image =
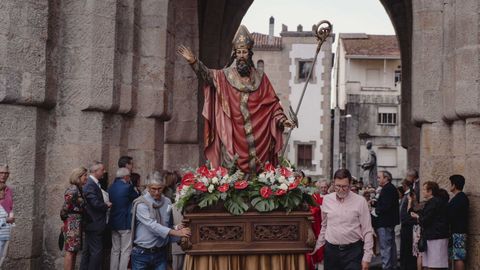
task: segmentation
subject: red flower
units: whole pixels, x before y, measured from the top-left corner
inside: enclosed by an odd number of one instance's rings
[[[193,173],[188,173],[184,175],[181,182],[182,185],[190,186],[190,185],[194,184],[195,180],[195,177]]]
[[[285,177],[289,177],[292,176],[292,171],[291,171],[284,167],[281,167],[280,171],[281,175]]]
[[[219,166],[216,170],[216,172],[220,172],[220,174],[222,177],[228,174],[228,170],[225,168],[221,166]]]
[[[291,190],[297,188],[297,187],[300,183],[300,182],[299,180],[295,180],[293,183],[289,184],[288,190]]]
[[[203,182],[196,182],[194,185],[194,189],[199,190],[197,191],[207,192],[207,188]]]
[[[275,167],[270,163],[266,163],[265,166],[265,171],[269,172],[273,172],[275,171]]]
[[[248,186],[248,182],[245,180],[239,180],[241,181],[236,181],[234,185],[234,188],[240,190],[244,189]]]
[[[214,177],[216,177],[216,170],[211,170],[207,173],[206,177],[210,179]]]
[[[275,191],[275,195],[277,196],[281,196],[286,194],[286,191],[282,189],[279,189]]]
[[[262,197],[267,199],[268,198],[272,195],[272,191],[270,187],[266,186],[263,186],[260,190],[260,194]]]
[[[222,185],[218,187],[217,186],[217,190],[223,193],[227,191],[228,191],[229,187],[229,184],[226,184],[226,183]]]
[[[206,165],[204,165],[202,166],[197,169],[197,173],[205,177],[209,177],[208,176],[210,172]]]

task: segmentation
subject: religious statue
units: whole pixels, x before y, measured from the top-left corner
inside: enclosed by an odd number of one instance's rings
[[[364,170],[364,184],[366,185],[370,184],[374,187],[378,187],[377,176],[377,159],[376,154],[372,149],[372,144],[371,140],[366,142],[366,147],[368,151],[368,157],[366,161],[359,166]]]
[[[255,174],[267,161],[274,165],[278,164],[278,155],[283,145],[282,133],[285,128],[294,128],[294,123],[286,117],[281,106],[278,98],[268,78],[262,70],[256,69],[252,60],[254,40],[245,26],[241,25],[238,30],[233,40],[233,49],[230,62],[224,69],[218,70],[208,68],[194,56],[191,50],[183,46],[179,46],[178,53],[185,58],[197,75],[204,83],[203,89],[205,98],[202,114],[205,119],[204,139],[205,143],[205,156],[211,162],[213,167],[224,165],[231,166],[234,162],[243,172]]]

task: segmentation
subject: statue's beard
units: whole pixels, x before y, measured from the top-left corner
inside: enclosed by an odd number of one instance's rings
[[[251,66],[248,61],[241,60],[237,60],[236,63],[236,68],[241,77],[249,77],[250,75],[251,70]]]

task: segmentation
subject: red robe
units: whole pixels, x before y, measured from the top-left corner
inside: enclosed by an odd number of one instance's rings
[[[231,74],[228,76],[238,75],[235,70],[230,69],[230,73],[224,70],[211,70],[215,87],[208,85],[204,87],[205,102],[202,115],[205,119],[204,137],[205,141],[205,155],[214,168],[222,164],[222,143],[226,152],[231,158],[238,154],[237,166],[244,172],[252,172],[252,159],[255,164],[255,171],[259,171],[265,162],[277,163],[277,157],[283,146],[282,130],[279,126],[282,119],[286,118],[277,96],[271,84],[266,75],[257,73],[260,82],[258,88],[248,91],[241,91],[231,85],[232,77],[228,80],[225,74]],[[251,143],[244,128],[248,121],[253,129],[253,141]],[[242,102],[242,96],[246,104],[247,112],[241,110]],[[251,157],[253,143],[254,157]],[[253,73],[257,71],[252,69]]]
[[[320,206],[322,205],[323,201],[323,197],[319,194],[316,193],[312,195],[312,196],[315,201],[318,205],[319,206],[310,206],[310,211],[313,217],[312,229],[314,233],[316,238],[320,235],[322,219],[321,214],[321,210]],[[307,254],[306,256],[308,265],[310,270],[314,270],[315,268],[315,264],[320,263],[323,261],[324,253],[324,247],[322,247],[313,255],[311,255]]]

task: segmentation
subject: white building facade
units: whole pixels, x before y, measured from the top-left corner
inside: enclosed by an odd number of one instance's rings
[[[333,37],[327,39],[318,55],[316,63],[298,114],[299,127],[293,130],[286,150],[285,156],[300,169],[315,180],[323,178],[329,178],[331,173],[331,146],[330,88],[331,90],[332,48]],[[311,31],[303,31],[302,27],[298,26],[297,31],[289,31],[284,25],[279,37],[273,37],[273,26],[269,35],[254,33],[255,42],[254,53],[254,62],[262,67],[272,83],[287,115],[290,106],[295,110],[298,105],[308,74],[314,59],[317,43]]]
[[[340,136],[340,164],[350,170],[355,177],[364,178],[363,170],[358,166],[367,159],[367,151],[364,144],[370,140],[373,144],[373,149],[377,155],[377,164],[378,170],[387,170],[391,172],[395,180],[399,180],[405,177],[407,162],[406,150],[401,146],[400,137],[400,111],[401,67],[400,54],[395,36],[356,34],[340,34],[336,56],[334,78],[336,85],[335,90],[339,97],[333,100],[333,104],[343,111],[343,116],[339,117],[341,129]]]

